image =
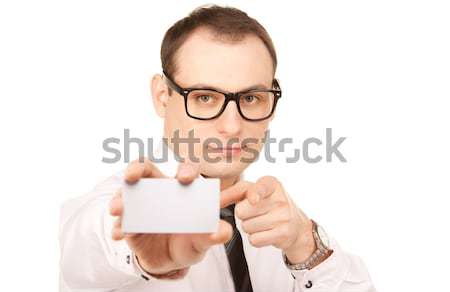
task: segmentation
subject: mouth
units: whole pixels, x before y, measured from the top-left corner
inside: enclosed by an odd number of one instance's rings
[[[213,146],[209,145],[208,147],[207,145],[208,152],[211,153],[220,154],[226,156],[236,156],[241,154],[242,150],[245,150],[247,146],[245,145],[235,145],[231,146],[219,147],[216,145]]]

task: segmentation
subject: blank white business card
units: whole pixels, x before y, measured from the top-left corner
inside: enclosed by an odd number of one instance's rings
[[[141,179],[136,183],[131,185],[124,182],[122,195],[124,204],[124,210],[122,220],[122,230],[126,233],[209,233],[216,232],[219,224],[220,208],[220,183],[219,179],[210,179],[198,178],[188,185],[182,185],[176,179],[168,178],[150,178],[148,179]]]

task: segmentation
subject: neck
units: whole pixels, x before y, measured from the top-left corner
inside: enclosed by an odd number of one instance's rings
[[[220,181],[220,187],[221,191],[230,187],[239,181],[239,177],[232,177],[228,178],[229,177],[225,178],[221,178]]]

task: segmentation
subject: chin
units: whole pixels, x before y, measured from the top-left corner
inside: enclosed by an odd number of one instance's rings
[[[226,162],[206,163],[201,166],[201,173],[209,177],[222,178],[237,177],[241,175],[244,170],[248,165],[246,165],[238,161],[234,162],[228,163]]]

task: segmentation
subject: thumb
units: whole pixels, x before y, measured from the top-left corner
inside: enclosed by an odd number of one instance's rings
[[[193,180],[199,176],[200,172],[200,168],[198,163],[195,163],[188,160],[186,160],[186,161],[179,164],[177,172],[176,177],[180,183],[185,184],[190,184]]]
[[[205,253],[211,246],[219,244],[223,244],[227,242],[231,239],[233,233],[233,229],[231,225],[227,222],[223,220],[219,220],[219,226],[218,231],[214,233],[202,234],[197,235],[192,242],[194,249],[200,253]]]

